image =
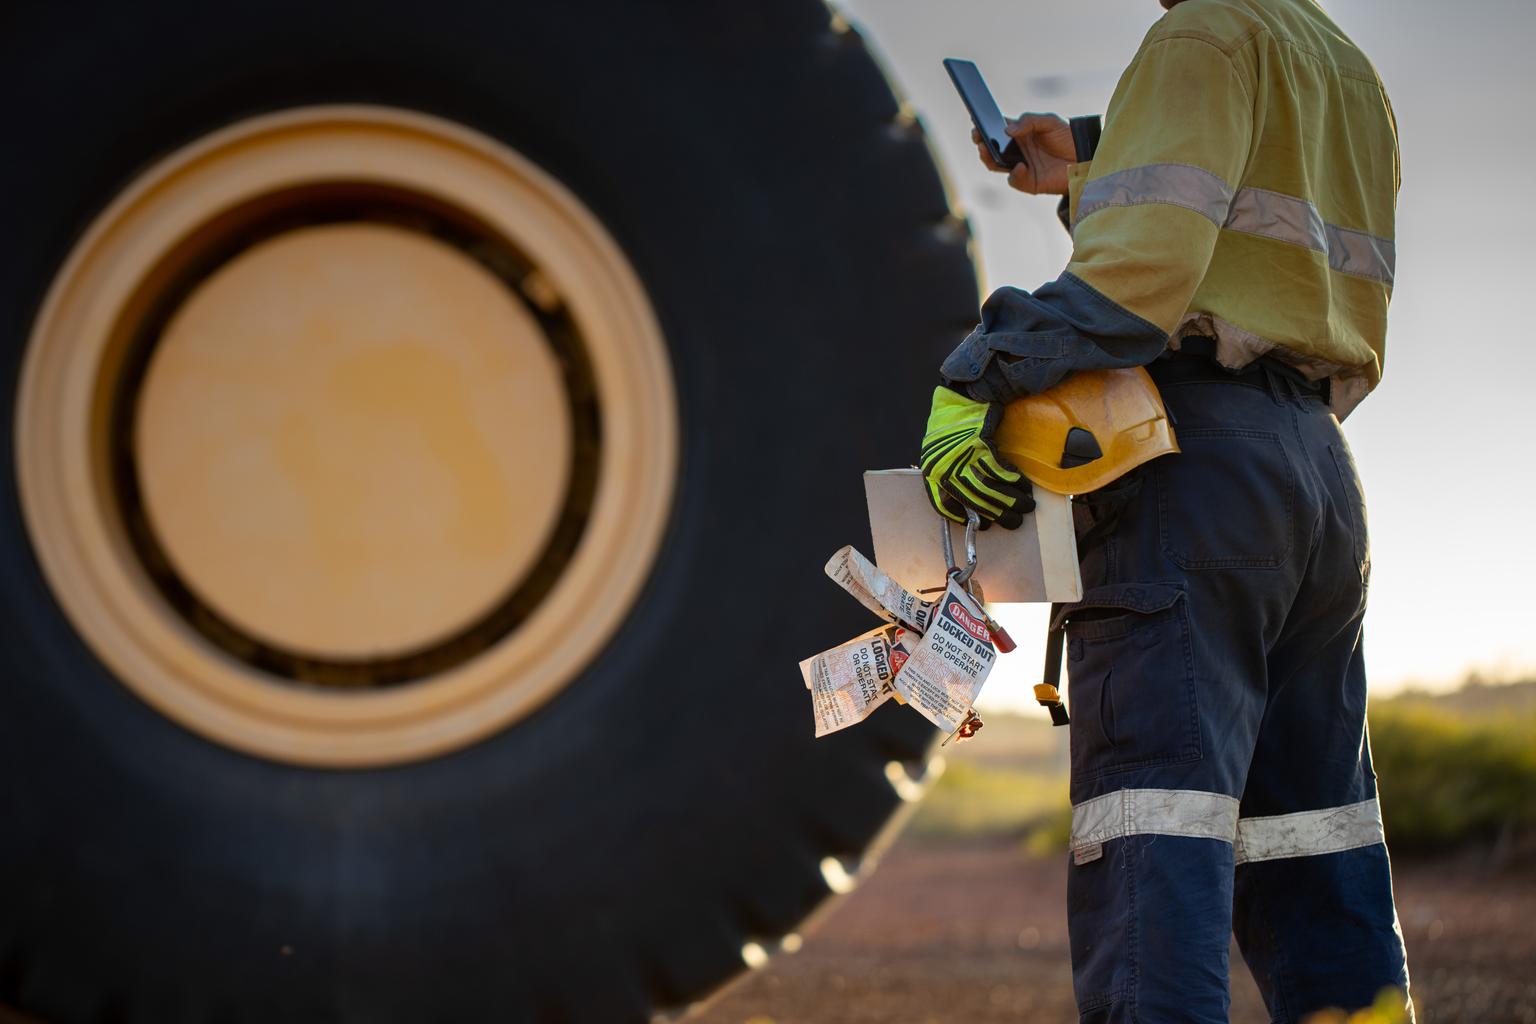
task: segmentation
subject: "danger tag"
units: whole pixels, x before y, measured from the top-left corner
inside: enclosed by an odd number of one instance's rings
[[[884,626],[801,662],[800,668],[806,686],[811,692],[817,738],[863,721],[877,707],[895,694],[892,683],[897,671],[897,635],[902,632],[897,626]],[[905,658],[905,649],[898,656]]]
[[[903,664],[900,674],[894,677],[894,686],[898,694],[941,730],[952,733],[966,721],[972,705],[997,657],[982,610],[964,589],[952,580],[937,605],[928,629]]]

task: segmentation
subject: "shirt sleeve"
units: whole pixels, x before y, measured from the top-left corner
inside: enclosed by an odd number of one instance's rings
[[[1222,224],[1251,154],[1256,71],[1198,33],[1157,37],[1156,29],[1114,91],[1103,136],[1093,163],[1074,165],[1070,205],[1074,252],[1062,276],[1031,293],[1011,286],[996,290],[983,304],[981,322],[942,365],[943,376],[982,401],[1003,401],[1046,390],[1075,370],[1147,364],[1161,353],[1204,276]]]

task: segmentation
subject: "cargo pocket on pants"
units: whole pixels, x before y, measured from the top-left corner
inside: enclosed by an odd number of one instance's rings
[[[1108,585],[1087,590],[1083,601],[1061,608],[1053,625],[1066,624],[1071,763],[1073,783],[1084,783],[1111,773],[1198,760],[1202,752],[1189,623],[1184,590],[1166,583]]]

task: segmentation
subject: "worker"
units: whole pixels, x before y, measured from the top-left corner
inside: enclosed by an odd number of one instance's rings
[[[1229,935],[1233,933],[1275,1021],[1295,1022],[1322,1008],[1360,1009],[1395,987],[1411,1020],[1407,974],[1366,731],[1362,624],[1370,565],[1363,494],[1339,421],[1379,383],[1394,267],[1394,215],[1399,178],[1395,122],[1385,90],[1369,61],[1313,0],[1161,0],[1168,11],[1153,26],[1115,89],[1092,161],[1076,159],[1070,125],[1054,115],[1026,114],[1008,123],[1025,161],[1009,170],[1009,184],[1023,193],[1061,195],[1074,252],[1063,274],[1032,293],[1004,286],[986,298],[979,325],[943,363],[920,460],[933,503],[950,519],[970,508],[1002,527],[1017,527],[1033,505],[1029,481],[991,441],[1004,405],[1086,369],[1146,366],[1165,401],[1180,447],[1075,500],[1085,599],[1061,608],[1069,682],[1072,830],[1068,909],[1074,985],[1082,1022],[1227,1022]]]

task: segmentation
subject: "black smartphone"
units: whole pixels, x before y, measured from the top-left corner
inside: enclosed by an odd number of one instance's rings
[[[945,58],[943,63],[971,116],[972,120],[992,157],[1000,166],[1011,168],[1025,161],[1019,148],[1016,141],[1006,134],[1004,118],[974,63],[956,58]]]

